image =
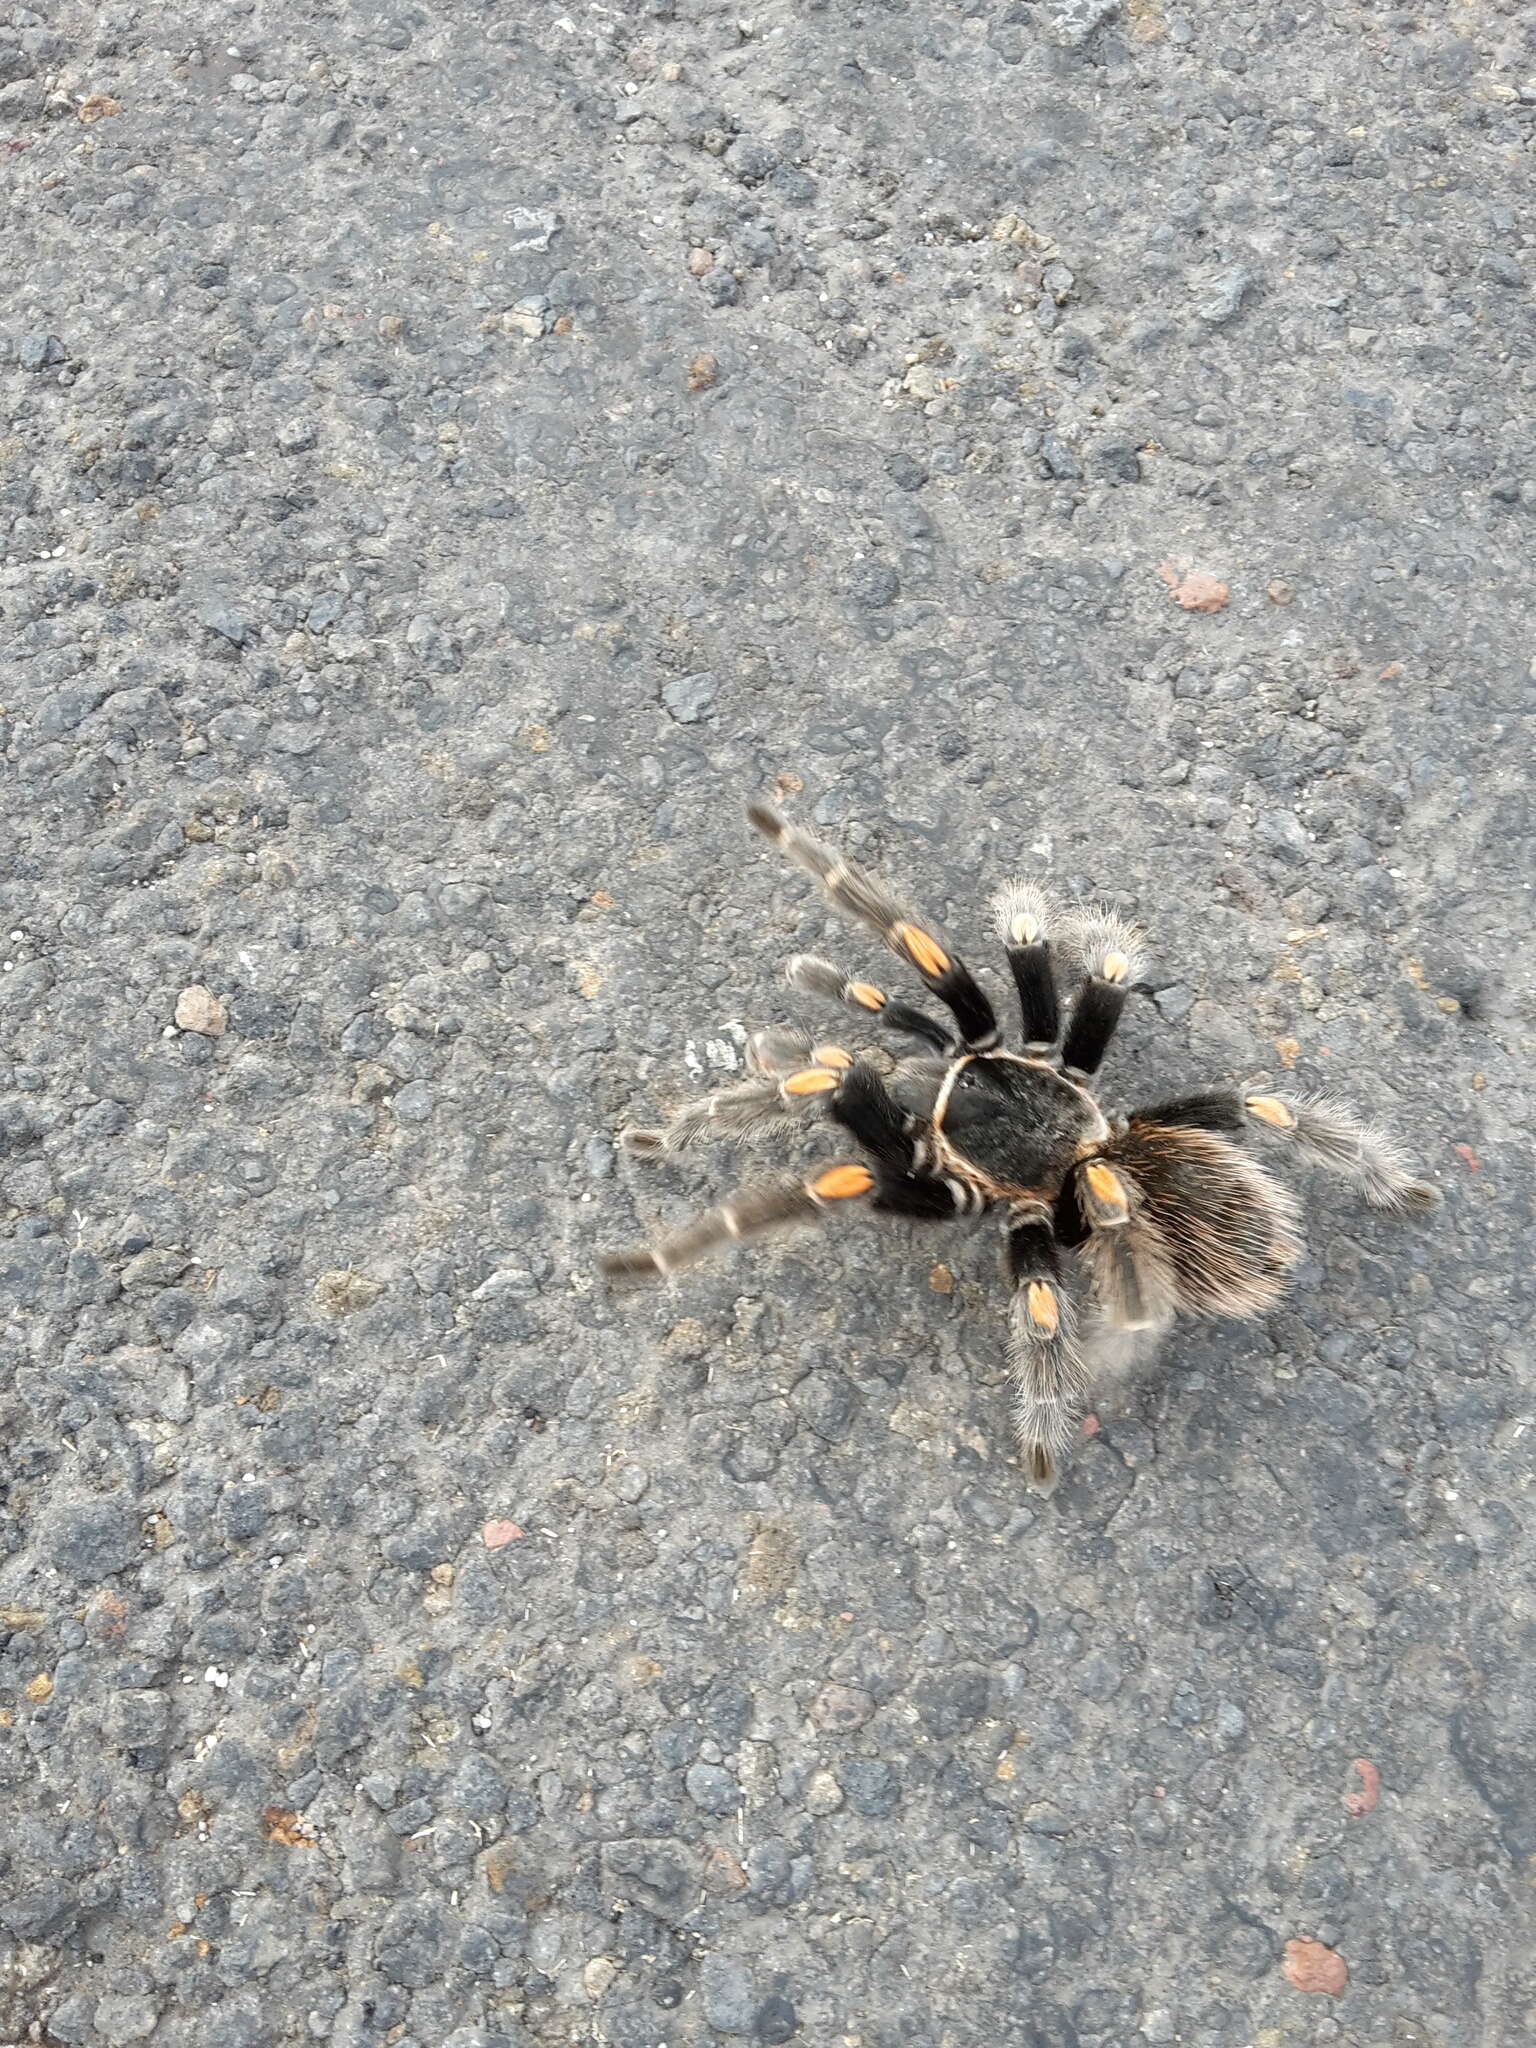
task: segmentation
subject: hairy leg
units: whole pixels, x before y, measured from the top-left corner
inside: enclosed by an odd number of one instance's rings
[[[775,843],[788,858],[818,878],[836,908],[876,933],[895,953],[913,966],[933,993],[953,1012],[963,1045],[974,1051],[992,1050],[1001,1039],[992,1005],[968,970],[924,923],[908,913],[881,881],[763,804],[748,806],[749,821]]]
[[[665,1278],[730,1244],[757,1238],[786,1228],[816,1224],[828,1215],[862,1207],[921,1220],[951,1220],[960,1212],[948,1183],[931,1177],[880,1170],[854,1159],[824,1167],[805,1180],[785,1179],[734,1195],[721,1205],[653,1244],[606,1256],[599,1263],[607,1278],[620,1285]]]
[[[658,1158],[676,1155],[705,1140],[750,1144],[789,1135],[819,1115],[825,1106],[821,1088],[835,1086],[835,1079],[791,1090],[788,1078],[807,1069],[824,1071],[850,1064],[852,1056],[836,1046],[814,1044],[809,1034],[793,1027],[773,1026],[751,1034],[747,1054],[750,1077],[693,1100],[660,1127],[628,1127],[619,1134],[624,1149],[637,1158]]]
[[[997,929],[1004,943],[1018,993],[1026,1052],[1038,1057],[1053,1047],[1060,1030],[1060,1006],[1051,948],[1052,929],[1060,917],[1046,891],[1031,881],[1015,879],[1005,884],[992,899]]]
[[[1075,1308],[1060,1282],[1060,1261],[1049,1220],[1039,1217],[1013,1222],[1006,1244],[1007,1270],[1013,1286],[1009,1351],[1013,1379],[1017,1440],[1030,1483],[1042,1491],[1052,1491],[1087,1404],[1089,1387],[1087,1371],[1075,1340]]]
[[[1136,926],[1109,911],[1078,911],[1068,915],[1064,944],[1086,975],[1074,1006],[1062,1053],[1063,1068],[1074,1078],[1082,1080],[1095,1073],[1103,1061],[1121,1017],[1129,987],[1144,969],[1142,937]]]
[[[1440,1205],[1440,1191],[1413,1175],[1405,1154],[1391,1136],[1344,1104],[1319,1094],[1296,1098],[1213,1087],[1135,1113],[1135,1121],[1235,1133],[1259,1131],[1289,1143],[1301,1157],[1350,1181],[1370,1206],[1394,1213],[1425,1213]]]
[[[792,957],[785,968],[788,980],[797,990],[833,1001],[868,1020],[873,1019],[887,1029],[919,1039],[938,1051],[949,1051],[957,1045],[954,1033],[910,1004],[892,998],[872,982],[849,980],[831,963],[817,956],[801,954]]]
[[[1139,1184],[1122,1168],[1095,1157],[1082,1163],[1069,1178],[1058,1204],[1058,1227],[1073,1240],[1090,1275],[1103,1322],[1112,1329],[1127,1331],[1161,1331],[1171,1322],[1176,1306],[1175,1270],[1168,1243]]]
[[[861,1162],[848,1161],[825,1167],[807,1180],[782,1180],[738,1194],[650,1246],[605,1256],[600,1262],[603,1272],[616,1283],[665,1278],[730,1243],[749,1240],[788,1227],[818,1223],[827,1211],[871,1194],[875,1175]]]

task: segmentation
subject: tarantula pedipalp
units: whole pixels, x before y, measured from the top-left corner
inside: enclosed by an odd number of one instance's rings
[[[1141,968],[1141,933],[1111,912],[1078,906],[1063,910],[1033,881],[1008,882],[992,904],[1018,993],[1024,1051],[1004,1050],[993,1003],[940,934],[901,904],[880,881],[763,805],[750,805],[748,818],[792,860],[819,879],[836,908],[872,931],[918,974],[954,1019],[951,1026],[812,955],[789,961],[788,980],[924,1047],[905,1059],[814,1044],[809,1033],[781,1026],[753,1035],[749,1079],[692,1104],[663,1129],[625,1131],[626,1148],[642,1157],[674,1153],[704,1135],[740,1140],[779,1134],[819,1112],[853,1138],[864,1154],[740,1194],[659,1243],[604,1259],[604,1271],[618,1282],[665,1277],[727,1243],[860,1208],[934,1222],[1001,1210],[1006,1222],[1005,1268],[1013,1289],[1010,1348],[1020,1449],[1032,1483],[1053,1487],[1096,1378],[1130,1333],[1161,1333],[1178,1313],[1251,1318],[1273,1306],[1300,1255],[1295,1198],[1233,1142],[1246,1134],[1280,1138],[1306,1159],[1344,1175],[1373,1207],[1402,1213],[1435,1207],[1439,1192],[1412,1176],[1394,1142],[1337,1102],[1212,1087],[1109,1117],[1089,1091]],[[1064,1253],[1075,1254],[1088,1279],[1086,1329],[1064,1280]],[[1077,987],[1063,1036],[1057,969],[1065,964]]]

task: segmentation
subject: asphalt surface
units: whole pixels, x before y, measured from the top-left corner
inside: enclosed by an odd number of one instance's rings
[[[714,2041],[868,2048],[1518,2044],[1536,2033],[1529,1384],[1531,546],[1536,527],[1532,15],[1518,4],[815,6],[86,7],[0,11],[0,176],[4,181],[0,626],[0,1441],[0,2040],[166,2048],[675,2048]],[[1107,1074],[1113,1104],[1208,1079],[1325,1084],[1396,1127],[1448,1200],[1428,1222],[1389,1223],[1309,1179],[1308,1255],[1289,1305],[1260,1324],[1181,1328],[1158,1367],[1112,1395],[1053,1499],[1030,1495],[1011,1450],[993,1235],[848,1228],[723,1260],[656,1295],[609,1300],[594,1262],[762,1171],[736,1155],[631,1167],[614,1138],[734,1071],[742,1026],[793,1015],[779,965],[801,947],[876,963],[744,826],[743,801],[766,793],[900,880],[994,981],[983,901],[1021,869],[1137,912],[1155,965]]]

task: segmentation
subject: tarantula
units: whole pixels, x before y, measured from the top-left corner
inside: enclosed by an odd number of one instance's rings
[[[922,1047],[906,1058],[815,1043],[808,1032],[778,1026],[749,1039],[750,1078],[692,1104],[663,1129],[624,1131],[625,1148],[639,1157],[673,1154],[705,1135],[741,1140],[780,1135],[811,1114],[830,1118],[865,1154],[740,1194],[659,1243],[606,1258],[603,1270],[618,1282],[664,1277],[728,1242],[858,1209],[937,1222],[1001,1210],[1006,1226],[1005,1271],[1013,1289],[1010,1348],[1020,1452],[1033,1485],[1052,1488],[1099,1371],[1156,1339],[1178,1312],[1251,1319],[1273,1306],[1300,1255],[1295,1198],[1233,1142],[1246,1132],[1281,1139],[1309,1160],[1344,1175],[1374,1208],[1423,1212],[1438,1204],[1438,1191],[1412,1176],[1394,1142],[1336,1102],[1209,1086],[1126,1114],[1106,1115],[1090,1090],[1143,964],[1139,930],[1110,911],[1077,905],[1063,911],[1034,881],[1007,882],[991,906],[1017,989],[1024,1050],[1004,1050],[994,1005],[946,941],[871,875],[763,805],[750,805],[750,822],[820,882],[837,909],[869,929],[917,973],[954,1019],[951,1026],[812,955],[789,960],[788,981]],[[1064,1251],[1087,1269],[1085,1328],[1063,1278]],[[1063,1036],[1057,965],[1067,966],[1078,990]]]

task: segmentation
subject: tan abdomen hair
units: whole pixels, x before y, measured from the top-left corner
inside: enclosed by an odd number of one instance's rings
[[[1189,1312],[1247,1318],[1268,1310],[1283,1292],[1285,1277],[1299,1261],[1298,1206],[1290,1192],[1235,1146],[1217,1134],[1199,1129],[1132,1120],[1125,1135],[1103,1155],[1125,1170],[1140,1193],[1142,1214],[1161,1236],[1174,1272],[1179,1307]]]

